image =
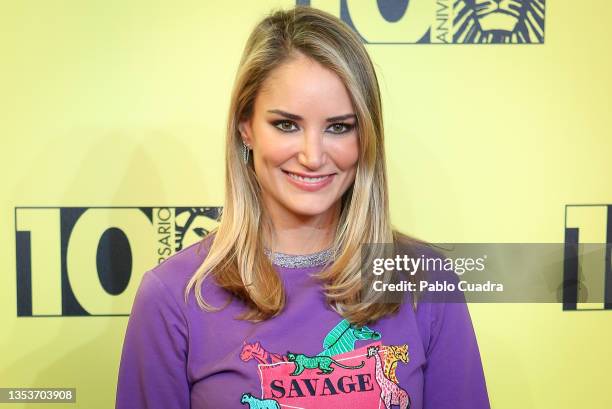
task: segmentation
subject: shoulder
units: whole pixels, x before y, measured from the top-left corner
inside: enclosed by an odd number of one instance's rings
[[[430,340],[439,330],[445,316],[455,315],[463,317],[463,322],[469,315],[463,292],[458,289],[457,284],[459,280],[454,270],[445,268],[445,262],[448,258],[443,248],[434,244],[394,231],[394,241],[396,253],[415,259],[421,265],[413,278],[419,288],[422,281],[428,284],[447,283],[453,284],[452,290],[430,291],[427,285],[424,291],[419,292],[418,304],[416,308],[416,318],[426,349]]]
[[[453,271],[445,267],[445,261],[449,258],[445,253],[445,249],[433,243],[430,243],[402,233],[394,231],[394,241],[396,253],[410,257],[419,261],[421,268],[417,277],[428,280],[432,280],[454,282],[458,281],[457,276]]]
[[[164,289],[176,299],[182,299],[186,285],[205,259],[212,243],[213,235],[209,235],[198,242],[190,245],[180,250],[157,265],[146,272],[143,278],[143,284],[149,282],[156,282],[156,286]]]

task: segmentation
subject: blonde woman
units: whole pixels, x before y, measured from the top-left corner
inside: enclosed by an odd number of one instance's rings
[[[407,293],[404,302],[384,302],[371,292],[361,292],[360,270],[362,243],[400,243],[413,254],[422,254],[426,247],[392,230],[389,215],[380,93],[373,65],[359,37],[339,19],[313,8],[299,6],[290,10],[273,12],[255,27],[247,42],[236,77],[228,118],[226,156],[226,198],[219,227],[198,244],[187,247],[145,274],[135,300],[125,336],[118,383],[116,405],[117,409],[162,408],[402,408],[489,408],[489,403],[477,344],[466,303],[425,303]]]

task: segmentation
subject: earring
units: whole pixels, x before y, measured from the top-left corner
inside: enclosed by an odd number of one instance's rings
[[[243,143],[243,153],[243,160],[246,165],[248,163],[250,150],[249,146],[244,143],[244,140]]]

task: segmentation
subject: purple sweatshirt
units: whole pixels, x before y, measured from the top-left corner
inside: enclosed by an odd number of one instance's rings
[[[387,316],[368,326],[359,328],[352,326],[325,303],[320,283],[308,274],[321,270],[321,265],[301,268],[274,266],[284,281],[287,298],[285,309],[276,317],[257,324],[235,319],[242,310],[241,302],[234,300],[220,312],[209,312],[199,309],[192,291],[186,304],[183,295],[186,283],[204,259],[206,251],[201,242],[180,251],[145,274],[138,289],[126,330],[117,385],[116,409],[169,409],[290,408],[377,409],[381,408],[482,409],[490,407],[478,347],[467,306],[463,303],[420,303],[416,311],[406,302],[397,314]],[[203,284],[203,297],[215,306],[224,306],[227,294],[210,279]]]

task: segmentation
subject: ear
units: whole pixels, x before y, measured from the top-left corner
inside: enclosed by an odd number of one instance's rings
[[[243,141],[246,144],[250,147],[252,147],[253,143],[252,132],[251,122],[250,118],[246,119],[239,122],[238,127],[240,133]]]

